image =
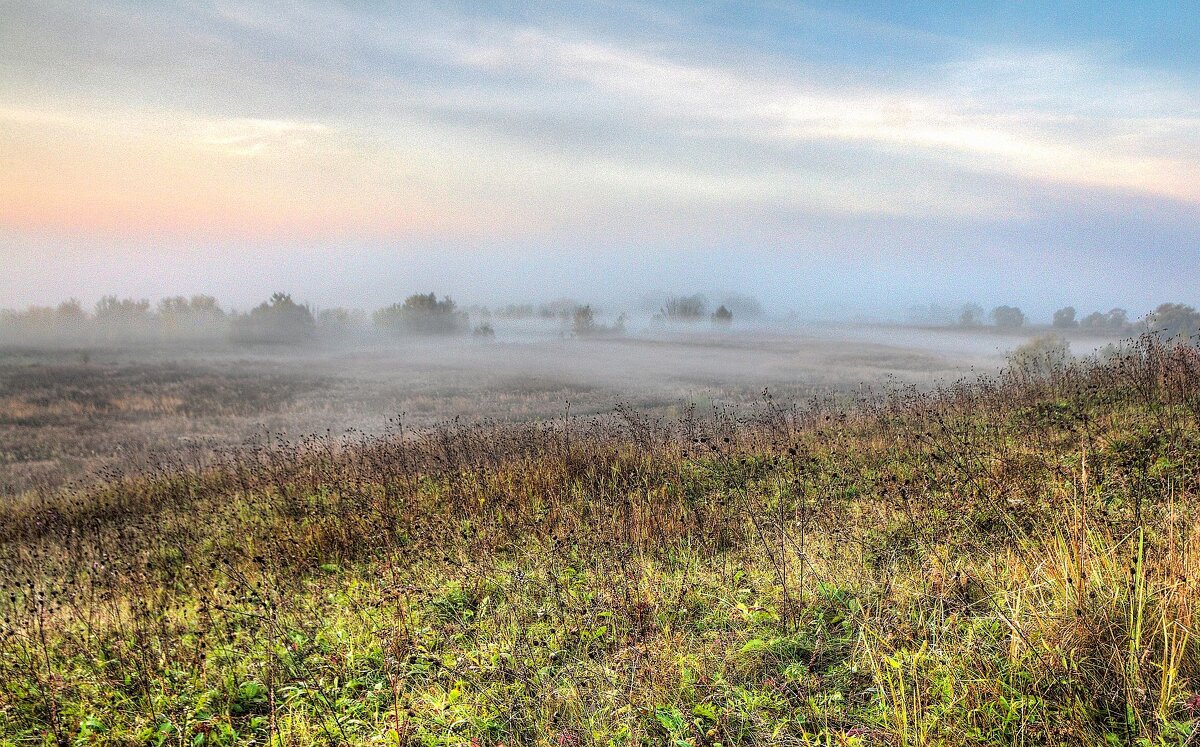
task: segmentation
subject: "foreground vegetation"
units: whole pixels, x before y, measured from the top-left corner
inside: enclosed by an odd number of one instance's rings
[[[1200,354],[1148,338],[1110,360],[1025,370],[927,392],[909,390],[783,407],[767,395],[752,413],[694,413],[666,423],[623,408],[610,418],[521,425],[461,424],[380,439],[275,441],[221,459],[13,501],[0,507],[0,742],[8,744],[250,744],[676,745],[1179,744],[1200,740],[1200,654],[1193,615],[1200,603],[1200,516],[1196,510],[1200,457]]]

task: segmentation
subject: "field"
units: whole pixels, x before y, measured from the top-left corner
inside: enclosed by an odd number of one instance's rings
[[[270,434],[342,433],[353,429],[373,435],[402,427],[423,428],[451,419],[543,420],[578,415],[610,412],[619,402],[654,414],[677,415],[687,404],[742,406],[759,398],[765,386],[789,401],[887,380],[923,383],[959,376],[973,364],[990,369],[1002,362],[996,341],[958,339],[952,334],[888,342],[896,334],[875,330],[836,330],[803,337],[777,334],[684,336],[659,340],[634,338],[593,341],[557,339],[541,329],[496,344],[463,341],[294,349],[283,346],[187,346],[57,349],[0,347],[0,496],[60,485],[108,470],[146,469],[182,459],[189,462]]]
[[[6,480],[17,487],[0,507],[0,740],[12,744],[752,745],[1172,745],[1200,740],[1200,660],[1194,614],[1200,604],[1200,484],[1200,355],[1143,338],[1119,357],[999,374],[985,348],[812,339],[754,341],[754,356],[737,341],[606,342],[556,358],[557,343],[541,343],[533,372],[529,348],[463,348],[435,357],[419,351],[333,351],[298,362],[280,354],[161,360],[121,353],[10,353],[4,370],[6,443],[65,450],[38,475],[31,459],[10,459]],[[179,435],[214,440],[191,460],[156,461]],[[105,444],[135,442],[143,464]],[[892,384],[866,391],[855,381]]]

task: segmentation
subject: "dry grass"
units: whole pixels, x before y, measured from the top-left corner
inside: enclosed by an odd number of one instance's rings
[[[1117,361],[1074,365],[1036,376],[1011,374],[925,391],[864,395],[845,408],[825,399],[788,407],[767,396],[753,409],[656,418],[626,407],[615,416],[528,423],[453,424],[380,438],[273,440],[211,461],[10,501],[0,512],[1,639],[0,717],[5,740],[15,743],[212,744],[886,744],[1178,744],[1198,739],[1200,664],[1194,618],[1199,600],[1200,355],[1145,339]]]

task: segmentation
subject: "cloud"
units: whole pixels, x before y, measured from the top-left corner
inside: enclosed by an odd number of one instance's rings
[[[422,241],[465,254],[488,246],[572,247],[600,253],[626,248],[750,247],[756,252],[858,259],[871,252],[888,260],[966,257],[987,238],[1006,251],[1032,253],[1031,242],[1077,257],[1077,236],[1127,252],[1149,236],[1160,246],[1192,236],[1200,190],[1200,95],[1195,80],[1124,63],[1114,52],[1068,40],[1059,46],[1002,46],[918,32],[833,12],[738,3],[750,21],[735,25],[719,10],[674,6],[552,3],[500,10],[489,4],[417,6],[321,2],[110,3],[102,5],[48,1],[7,7],[0,33],[0,131],[0,230],[36,234],[241,241],[264,248],[331,241],[394,242],[399,253]],[[1145,217],[1107,232],[1109,216],[1126,212]]]
[[[259,156],[270,150],[301,148],[308,144],[311,136],[325,133],[329,128],[322,123],[242,118],[204,122],[197,127],[196,139],[201,145],[222,153],[236,156],[251,157]]]
[[[847,92],[829,90],[814,82],[792,78],[782,64],[777,75],[746,75],[737,68],[684,63],[639,50],[587,40],[572,40],[528,28],[490,34],[486,44],[446,42],[457,62],[488,73],[514,72],[539,78],[548,86],[570,81],[588,87],[610,107],[619,107],[650,128],[670,127],[682,137],[718,137],[771,144],[783,150],[798,141],[850,142],[876,145],[882,153],[908,152],[930,160],[1036,180],[1143,192],[1191,202],[1200,202],[1200,185],[1192,176],[1200,167],[1200,119],[1167,115],[1190,101],[1186,93],[1159,86],[1150,92],[1134,83],[1098,82],[1097,68],[1084,54],[1070,53],[1023,58],[989,55],[947,65],[957,79],[958,86],[925,85],[922,90],[886,90],[863,86]],[[1115,104],[1106,111],[1090,112],[1080,99],[1095,90],[1106,90]],[[1032,101],[1028,90],[1042,92]]]

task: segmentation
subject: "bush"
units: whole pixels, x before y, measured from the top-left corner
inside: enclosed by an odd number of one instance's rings
[[[694,322],[699,321],[704,317],[707,303],[703,295],[697,294],[689,296],[670,297],[661,311],[663,317],[670,321]]]
[[[1069,342],[1060,336],[1051,334],[1032,338],[1009,353],[1008,362],[1011,369],[1018,373],[1031,377],[1044,376],[1065,368],[1072,360]]]
[[[1193,307],[1179,303],[1164,303],[1155,309],[1145,320],[1150,332],[1166,340],[1183,340],[1190,339],[1194,340],[1200,337],[1200,313]]]
[[[1094,331],[1104,331],[1121,333],[1129,330],[1128,315],[1126,310],[1119,308],[1114,308],[1107,313],[1093,312],[1082,319],[1079,325],[1083,328]]]
[[[126,341],[151,336],[156,321],[150,311],[151,307],[149,300],[119,299],[115,296],[105,296],[96,305],[94,320],[97,331],[102,338],[112,341]]]
[[[984,318],[984,309],[977,304],[971,303],[963,305],[960,310],[958,320],[959,325],[965,327],[977,327],[982,326]]]
[[[467,326],[467,315],[457,309],[455,302],[447,296],[439,301],[434,293],[415,294],[408,297],[403,304],[395,304],[375,312],[374,321],[377,326],[394,334],[444,335],[461,333]]]
[[[166,337],[198,337],[219,335],[226,330],[226,315],[213,296],[197,295],[190,298],[180,296],[165,298],[160,301],[157,308],[159,329]]]
[[[1068,306],[1054,312],[1053,319],[1053,326],[1057,328],[1071,328],[1078,327],[1079,323],[1076,318],[1077,313],[1075,308]]]
[[[593,311],[590,305],[585,305],[576,309],[573,317],[572,332],[577,336],[586,336],[595,334],[596,330],[596,324]]]
[[[572,322],[572,334],[579,337],[620,334],[624,333],[625,317],[622,313],[613,326],[598,324],[595,319],[595,313],[590,305],[579,306],[575,311]]]
[[[295,303],[289,294],[275,293],[270,299],[251,310],[248,314],[236,316],[231,327],[231,337],[235,342],[254,343],[290,343],[306,341],[315,335],[315,320],[309,306]]]
[[[1019,308],[1005,305],[1001,305],[992,310],[991,314],[991,318],[996,327],[1006,329],[1016,329],[1024,326],[1026,320],[1024,314]]]

